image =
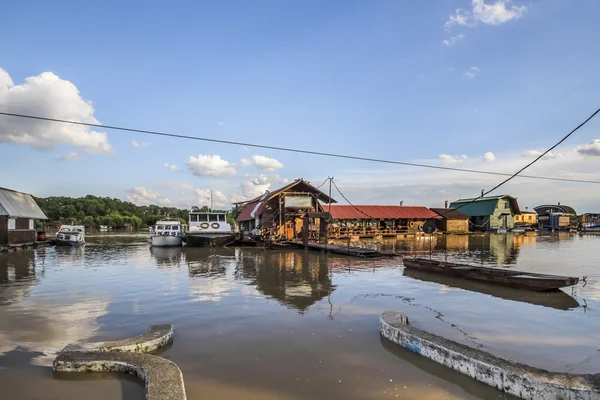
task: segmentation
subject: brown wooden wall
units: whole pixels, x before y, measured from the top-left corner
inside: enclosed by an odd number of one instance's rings
[[[449,233],[464,233],[469,232],[469,223],[468,219],[463,219],[465,220],[447,220],[446,223],[446,232]]]
[[[8,244],[8,217],[6,216],[0,216],[0,245],[4,245]]]
[[[31,243],[36,242],[37,234],[36,230],[9,230],[8,233],[8,244],[18,244]]]

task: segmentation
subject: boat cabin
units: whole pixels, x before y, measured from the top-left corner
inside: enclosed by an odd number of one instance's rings
[[[156,222],[153,233],[159,236],[177,236],[182,235],[181,223],[178,219],[168,218],[167,219],[163,219]]]
[[[232,232],[231,227],[227,220],[227,212],[215,211],[212,212],[208,211],[193,211],[189,213],[189,231],[192,232],[204,231],[209,232]]]

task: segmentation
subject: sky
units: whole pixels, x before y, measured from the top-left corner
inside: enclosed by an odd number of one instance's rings
[[[23,1],[4,4],[0,39],[0,111],[218,139],[399,161],[507,173],[515,173],[591,115],[600,105],[600,54],[597,50],[599,1],[526,0],[354,1],[280,0],[199,2],[59,2]],[[135,203],[185,207],[206,205],[212,189],[214,207],[228,207],[231,202],[247,200],[301,177],[318,186],[330,175],[352,204],[397,204],[442,207],[445,201],[476,196],[503,181],[502,177],[367,162],[163,137],[120,131],[0,116],[0,186],[42,196],[110,196]],[[528,175],[600,181],[600,115],[528,170]],[[513,194],[522,209],[559,202],[572,206],[579,212],[600,212],[600,185],[517,178],[491,194]],[[344,205],[344,199],[334,190],[331,196]]]

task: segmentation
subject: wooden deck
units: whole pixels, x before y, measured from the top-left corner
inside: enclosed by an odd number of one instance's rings
[[[336,254],[365,258],[390,257],[400,256],[398,254],[391,252],[377,251],[379,250],[349,246],[343,246],[328,244],[322,244],[311,242],[310,241],[306,247],[311,250],[326,251]],[[284,243],[301,248],[305,247],[301,241],[289,241]]]

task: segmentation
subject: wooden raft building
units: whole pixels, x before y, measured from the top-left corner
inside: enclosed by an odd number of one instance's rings
[[[423,226],[427,220],[436,220],[441,218],[438,214],[423,206],[366,205],[333,205],[323,207],[325,211],[331,214],[331,221],[329,229],[329,238],[342,239],[351,237],[368,238],[404,236],[423,232]]]
[[[39,207],[31,195],[4,188],[0,188],[0,248],[18,247],[22,246],[35,244],[37,239],[36,220],[47,220],[47,217]]]
[[[327,233],[327,224],[318,222],[329,217],[324,212],[327,205],[322,204],[335,203],[335,200],[302,179],[297,179],[289,184],[272,192],[268,191],[261,196],[244,203],[236,203],[237,216],[236,220],[242,233],[259,233],[265,240],[276,241],[295,240],[301,238],[304,224],[307,224],[309,239],[315,241],[326,239]]]

